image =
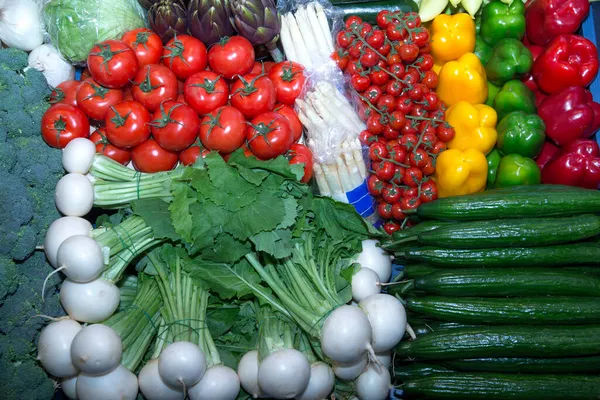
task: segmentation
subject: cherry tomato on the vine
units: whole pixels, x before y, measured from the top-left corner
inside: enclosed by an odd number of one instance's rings
[[[378,177],[375,175],[370,175],[367,179],[367,184],[368,190],[371,195],[376,198],[381,196],[384,185],[382,180]]]
[[[406,169],[406,173],[404,178],[403,180],[404,184],[410,187],[418,187],[422,180],[423,176],[423,175],[422,171],[418,168],[414,167],[409,167],[411,168]]]
[[[385,230],[387,234],[391,235],[395,232],[400,230],[401,229],[401,225],[394,221],[388,221],[383,225],[383,229]]]
[[[421,194],[419,198],[423,203],[432,201],[438,199],[438,191],[437,186],[433,180],[430,179],[423,182],[420,189]]]
[[[392,209],[393,205],[384,201],[377,204],[377,211],[379,215],[382,219],[391,219],[392,217]]]

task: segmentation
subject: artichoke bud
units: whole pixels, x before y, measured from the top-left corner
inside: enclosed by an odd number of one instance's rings
[[[232,24],[238,33],[248,39],[254,45],[272,45],[278,40],[281,24],[280,16],[273,0],[231,0],[232,18]]]
[[[166,43],[177,34],[187,34],[187,15],[183,0],[161,0],[154,3],[148,11],[148,17],[151,27],[161,38],[164,44]]]

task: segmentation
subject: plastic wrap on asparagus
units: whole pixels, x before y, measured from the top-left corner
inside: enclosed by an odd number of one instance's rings
[[[320,193],[354,205],[358,212],[365,217],[374,216],[373,198],[369,195],[366,183],[366,169],[362,146],[358,138],[360,132],[366,128],[345,94],[346,89],[343,75],[331,57],[334,51],[333,34],[341,29],[343,22],[343,14],[335,10],[330,3],[323,1],[291,1],[278,3],[282,19],[280,38],[287,59],[305,65],[309,79],[304,95],[296,101],[296,110],[301,121],[306,129],[306,143],[313,153],[315,177]]]

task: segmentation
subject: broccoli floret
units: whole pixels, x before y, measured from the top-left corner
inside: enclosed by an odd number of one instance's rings
[[[57,181],[63,174],[60,150],[50,148],[42,139],[40,129],[41,118],[48,106],[45,100],[50,90],[42,74],[34,69],[27,69],[27,53],[13,49],[0,49],[0,155],[0,270],[0,363],[0,400],[31,399],[51,399],[55,391],[55,381],[48,376],[36,359],[37,338],[42,327],[48,322],[34,315],[64,316],[57,293],[61,278],[57,273],[49,279],[43,301],[41,292],[44,279],[53,269],[48,263],[43,252],[35,250],[36,246],[42,244],[48,226],[60,216],[54,204],[54,193]]]

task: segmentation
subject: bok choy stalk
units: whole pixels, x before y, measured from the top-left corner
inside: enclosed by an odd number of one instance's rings
[[[157,332],[160,319],[160,310],[163,304],[158,285],[154,278],[141,274],[139,278],[138,289],[136,294],[131,304],[121,311],[118,312],[103,323],[110,327],[119,334],[123,347],[123,352],[121,364],[131,371],[136,372],[138,369]]]

